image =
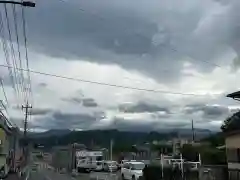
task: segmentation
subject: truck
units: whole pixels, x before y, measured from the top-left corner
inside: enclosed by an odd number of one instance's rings
[[[101,151],[94,151],[82,150],[80,151],[76,151],[76,156],[75,154],[76,160],[76,165],[78,172],[83,172],[81,171],[90,172],[92,170],[101,171],[103,167],[102,165],[103,159],[103,152]]]

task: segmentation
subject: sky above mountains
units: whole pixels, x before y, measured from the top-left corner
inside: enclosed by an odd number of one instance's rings
[[[33,107],[29,124],[30,129],[38,131],[49,129],[97,129],[116,128],[149,129],[153,130],[179,128],[190,128],[192,118],[197,128],[218,129],[224,119],[238,110],[239,103],[225,97],[225,95],[239,89],[238,80],[240,73],[239,69],[240,37],[239,10],[240,2],[236,0],[171,0],[145,0],[141,1],[133,0],[100,0],[50,0],[36,1],[36,7],[26,9],[27,35],[29,55],[29,65],[32,70],[109,84],[159,91],[153,92],[135,90],[74,81],[31,73],[32,89],[31,103]],[[13,91],[7,68],[0,67],[0,74],[3,78],[6,93],[9,101],[8,114],[17,125],[23,127],[23,111],[17,106],[23,101],[23,97],[16,98]],[[0,64],[6,64],[2,49],[0,55]],[[0,90],[0,98],[4,100],[4,95]],[[20,51],[24,54],[23,46]],[[19,8],[16,13],[21,13]]]

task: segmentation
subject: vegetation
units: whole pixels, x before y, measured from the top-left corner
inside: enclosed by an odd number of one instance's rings
[[[42,145],[46,148],[58,145],[67,145],[73,143],[81,143],[90,146],[94,145],[94,146],[98,145],[102,147],[109,147],[111,139],[115,140],[114,141],[114,151],[128,150],[132,145],[137,144],[141,144],[145,142],[151,142],[155,140],[169,139],[173,137],[171,133],[163,133],[153,132],[149,133],[139,132],[126,132],[114,130],[93,130],[91,131],[74,131],[64,135],[60,137],[58,136],[50,136],[44,137],[30,138],[29,141],[34,144]]]
[[[226,119],[223,123],[221,127],[222,131],[225,132],[236,130],[239,130],[240,128],[240,111],[239,111],[235,113],[231,116]]]
[[[203,164],[213,165],[216,164],[221,165],[226,164],[226,154],[224,149],[222,150],[220,150],[216,148],[215,147],[202,145],[203,146],[196,146],[189,144],[185,144],[181,150],[181,152],[183,156],[183,158],[189,161],[198,161],[198,155],[201,154],[201,159]]]

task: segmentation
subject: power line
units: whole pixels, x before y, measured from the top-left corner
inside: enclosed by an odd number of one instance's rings
[[[5,15],[6,19],[7,27],[8,35],[10,43],[10,47],[13,64],[13,67],[17,68],[16,58],[15,55],[15,51],[13,46],[12,37],[10,26],[8,14],[6,4],[4,4]],[[17,72],[15,71],[18,69],[13,69],[14,74],[16,82],[16,88],[18,98],[19,96],[19,87],[18,87],[19,85]]]
[[[0,31],[2,38],[1,37],[2,46],[6,62],[8,66],[11,66],[10,64],[8,48],[6,42],[4,28],[3,20],[1,12],[0,13]],[[14,90],[14,94],[17,101],[18,100],[17,96],[17,92],[15,84],[15,81],[13,75],[12,68],[9,67],[8,70],[8,71],[10,78],[12,86]]]
[[[24,67],[22,65],[22,61],[20,47],[19,40],[18,31],[18,27],[17,23],[18,19],[17,20],[16,5],[14,4],[12,4],[12,8],[13,16],[14,25],[16,40],[17,46],[18,56],[19,64],[20,68]],[[20,75],[21,91],[22,91],[23,99],[26,98],[24,94],[25,86],[24,82],[24,78],[23,71],[20,71]]]
[[[149,89],[134,87],[127,86],[123,85],[119,85],[107,83],[95,81],[88,80],[84,79],[69,77],[60,75],[52,74],[49,73],[32,70],[22,69],[18,68],[19,70],[28,71],[35,74],[39,74],[43,75],[48,76],[65,79],[75,81],[82,82],[86,83],[99,85],[111,87],[126,89],[128,89],[142,91],[150,92],[155,93],[170,94],[175,95],[192,96],[203,96],[205,95],[190,93],[172,92],[171,91],[159,90]],[[0,64],[0,67],[10,68],[14,68],[14,67],[6,65]]]
[[[28,88],[29,92],[28,96],[29,94],[28,99],[30,96],[30,94],[33,102],[32,90],[31,83],[31,79],[29,69],[29,61],[28,54],[27,43],[26,28],[26,24],[25,15],[24,8],[23,6],[21,7],[22,17],[23,32],[24,40],[25,50],[25,54],[27,69],[28,83],[29,87]],[[23,0],[20,1],[23,2]]]
[[[0,78],[0,83],[2,87],[2,89],[5,99],[6,102],[9,106],[8,100],[6,94],[5,88],[4,87],[3,80],[4,79]]]

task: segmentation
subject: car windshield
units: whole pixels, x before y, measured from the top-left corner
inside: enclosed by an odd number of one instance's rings
[[[114,162],[107,162],[108,165],[116,165],[118,163]]]
[[[132,166],[132,170],[143,170],[145,166],[145,164],[133,164]]]

